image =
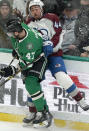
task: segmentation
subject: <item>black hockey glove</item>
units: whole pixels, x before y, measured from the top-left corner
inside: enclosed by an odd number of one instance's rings
[[[17,59],[19,59],[19,57],[16,51],[14,49],[12,52],[12,56]]]
[[[9,66],[5,68],[2,68],[0,71],[0,75],[3,77],[7,77],[15,74],[16,72],[16,68],[13,66]]]

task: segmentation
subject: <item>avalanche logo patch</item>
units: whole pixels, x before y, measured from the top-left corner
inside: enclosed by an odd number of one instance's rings
[[[61,64],[56,64],[55,67],[61,67]]]

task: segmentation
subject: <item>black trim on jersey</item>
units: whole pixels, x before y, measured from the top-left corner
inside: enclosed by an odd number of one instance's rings
[[[42,80],[43,77],[46,69],[47,67],[47,58],[44,56],[42,56],[38,61],[34,62],[33,66],[26,70],[22,71],[22,73],[25,77],[30,76],[34,76],[38,78],[40,79],[38,80]]]
[[[37,94],[30,97],[33,98],[37,97],[43,93],[44,92],[40,92]]]

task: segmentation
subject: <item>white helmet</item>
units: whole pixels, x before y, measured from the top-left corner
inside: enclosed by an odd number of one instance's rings
[[[29,10],[32,6],[36,5],[40,6],[41,10],[42,8],[44,5],[44,3],[40,0],[31,0],[29,4]]]

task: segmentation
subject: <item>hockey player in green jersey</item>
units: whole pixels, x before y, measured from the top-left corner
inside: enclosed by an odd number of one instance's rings
[[[42,126],[48,127],[51,125],[52,117],[51,113],[49,112],[48,107],[46,103],[46,100],[44,99],[44,95],[41,89],[40,81],[41,81],[45,71],[47,63],[47,59],[44,54],[43,52],[43,48],[47,49],[46,48],[48,47],[44,44],[48,42],[43,41],[41,34],[35,30],[32,29],[27,26],[26,24],[22,23],[17,19],[12,19],[10,20],[9,20],[6,26],[7,27],[8,35],[9,37],[10,35],[11,39],[14,50],[13,52],[15,52],[18,54],[19,64],[20,67],[22,71],[21,73],[22,73],[25,79],[24,80],[26,89],[31,97],[36,107],[37,111],[36,115],[34,116],[35,118],[34,122],[33,120],[33,125],[34,127],[38,127]],[[0,74],[1,76],[6,77],[10,76],[16,73],[17,69],[13,66],[9,66],[5,68],[3,68],[1,69]],[[50,46],[50,51],[49,49],[48,53],[51,54],[53,48],[52,46],[52,42],[51,45],[49,40],[48,43]]]

